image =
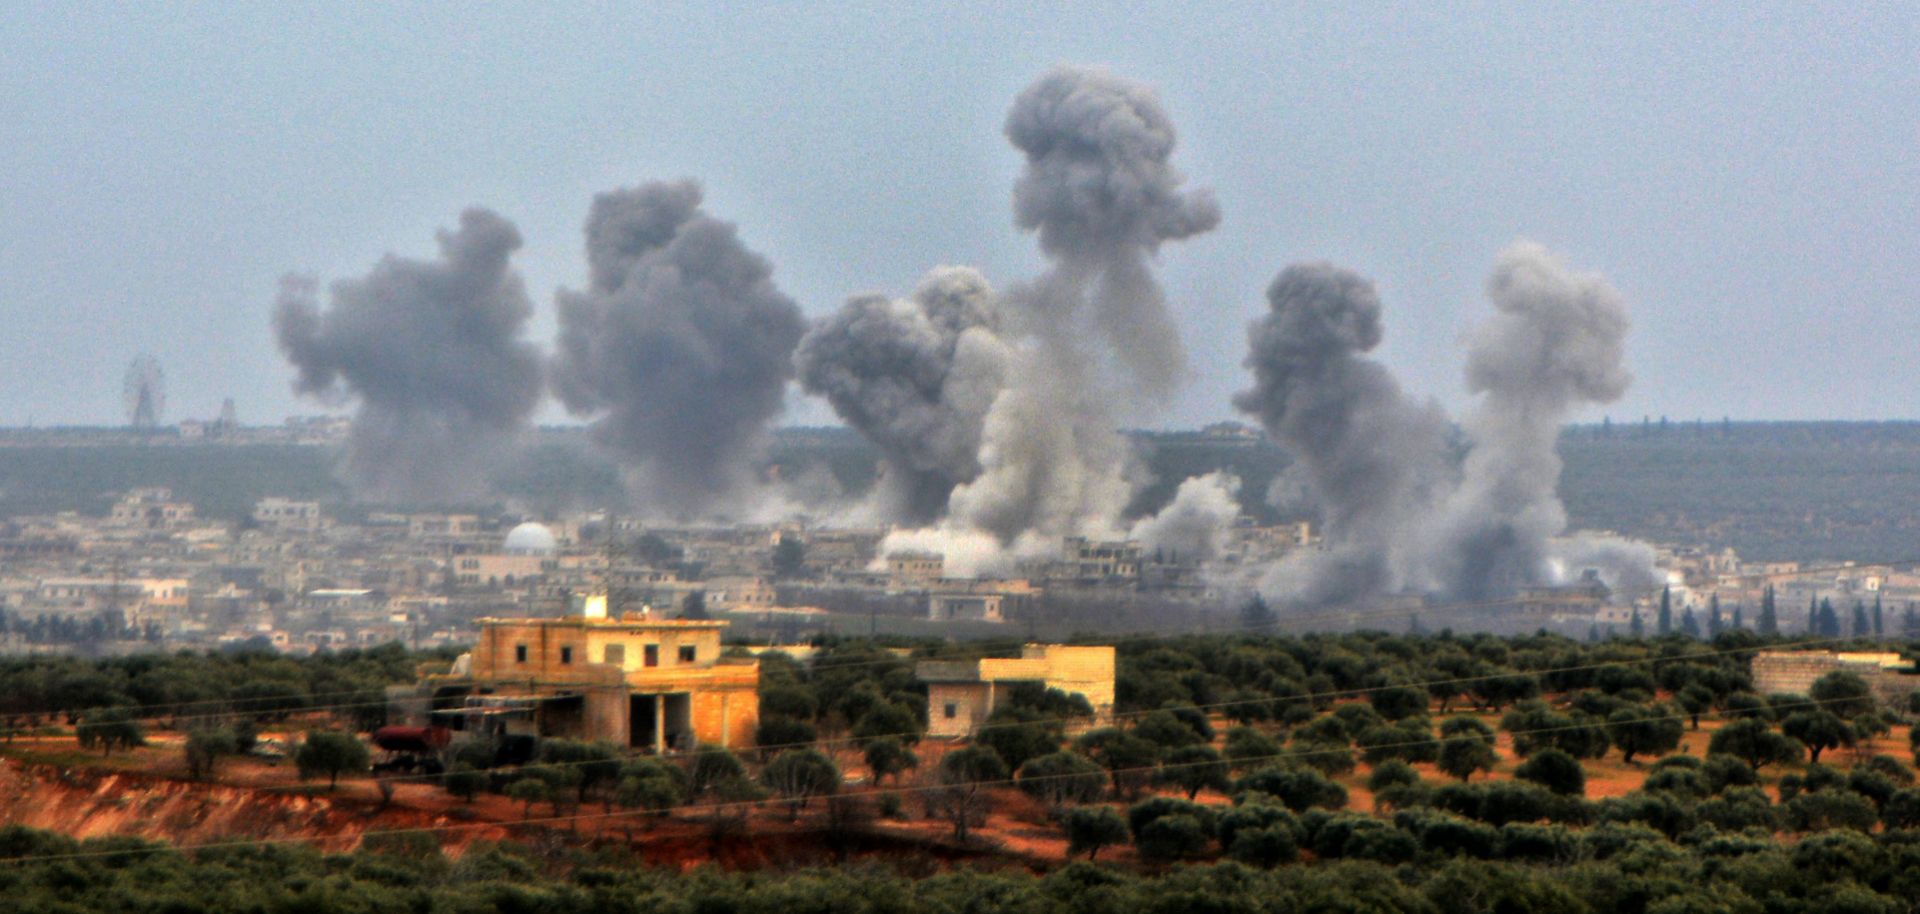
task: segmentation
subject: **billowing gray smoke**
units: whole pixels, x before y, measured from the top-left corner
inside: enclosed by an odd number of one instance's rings
[[[1597,276],[1570,272],[1542,247],[1522,241],[1502,252],[1487,286],[1496,315],[1470,336],[1467,379],[1478,400],[1464,425],[1468,448],[1456,471],[1449,452],[1447,419],[1437,406],[1411,402],[1382,365],[1360,356],[1380,342],[1380,304],[1371,284],[1354,273],[1322,263],[1287,267],[1268,290],[1270,313],[1253,324],[1249,360],[1257,385],[1236,397],[1236,406],[1256,416],[1297,461],[1287,479],[1304,487],[1321,512],[1328,549],[1283,561],[1263,583],[1299,603],[1336,605],[1403,588],[1433,593],[1455,601],[1504,597],[1525,584],[1562,583],[1591,568],[1617,590],[1645,587],[1653,580],[1650,548],[1608,536],[1562,538],[1567,516],[1555,492],[1562,466],[1555,447],[1561,427],[1581,405],[1610,402],[1623,394],[1630,380],[1622,364],[1627,317],[1618,295]]]
[[[978,455],[985,416],[1004,386],[1010,353],[999,335],[1001,320],[992,288],[975,269],[945,266],[930,273],[908,300],[896,300],[878,295],[857,296],[808,332],[795,356],[800,380],[806,391],[825,397],[843,420],[873,442],[883,454],[882,478],[875,491],[878,517],[920,526],[944,516],[952,489],[977,477],[981,468]]]
[[[710,217],[700,206],[702,194],[697,182],[683,179],[598,194],[586,226],[590,287],[559,293],[560,331],[552,378],[557,395],[573,414],[598,417],[593,426],[597,439],[623,456],[636,477],[635,496],[647,507],[676,512],[703,511],[728,504],[752,483],[752,465],[763,449],[766,427],[781,412],[785,385],[793,376],[792,354],[806,327],[798,306],[772,283],[772,264],[740,243],[734,225]]]
[[[953,521],[963,529],[986,532],[1022,554],[1055,547],[1061,535],[1113,536],[1133,487],[1131,454],[1114,429],[1113,398],[1101,394],[1101,366],[1120,367],[1126,388],[1151,395],[1169,394],[1185,374],[1183,347],[1148,263],[1163,242],[1195,236],[1216,226],[1220,215],[1210,193],[1182,191],[1183,178],[1169,163],[1176,144],[1172,123],[1150,87],[1095,68],[1064,66],[1053,69],[1015,98],[1004,132],[1027,160],[1014,192],[1016,225],[1035,232],[1052,265],[1046,274],[1009,297],[1010,317],[1023,335],[1009,364],[1007,388],[988,411],[982,430],[979,475],[952,494]],[[1106,341],[1104,352],[1086,344],[1088,336]]]
[[[1098,69],[1060,66],[1017,96],[1004,131],[1027,161],[1014,193],[1016,224],[1035,233],[1051,264],[1046,274],[1007,295],[1002,312],[1003,361],[991,377],[1002,380],[997,395],[983,399],[988,372],[970,374],[966,410],[948,409],[924,418],[921,412],[948,361],[940,356],[863,362],[877,367],[858,386],[919,393],[895,398],[915,408],[884,410],[904,423],[875,422],[864,411],[835,402],[843,417],[879,442],[893,464],[908,464],[898,433],[926,422],[966,432],[947,439],[978,438],[971,459],[942,460],[940,471],[911,478],[920,489],[905,519],[926,519],[944,501],[948,512],[936,528],[898,533],[890,545],[938,550],[949,556],[949,568],[1005,569],[1011,557],[1057,552],[1060,536],[1122,536],[1121,514],[1138,480],[1127,442],[1115,432],[1114,387],[1160,397],[1185,377],[1184,351],[1150,266],[1162,243],[1201,234],[1217,225],[1220,215],[1210,193],[1186,190],[1170,159],[1177,143],[1171,122],[1151,88]],[[874,301],[846,310],[831,326],[883,311],[890,316],[874,334],[895,335],[917,320],[899,305]],[[896,350],[939,349],[938,334],[924,334],[926,346],[892,346]]]
[[[1096,68],[1061,66],[1019,94],[1004,126],[1007,137],[1026,157],[1026,169],[1014,187],[1016,225],[1037,233],[1042,250],[1055,262],[1052,270],[1021,297],[1032,313],[1029,329],[1073,347],[1087,321],[1109,344],[1132,385],[1150,396],[1167,396],[1186,376],[1184,348],[1148,262],[1163,242],[1201,234],[1217,226],[1221,214],[1210,191],[1183,191],[1184,177],[1169,163],[1177,141],[1172,123],[1151,87]]]
[[[509,257],[523,242],[512,223],[483,208],[463,212],[458,230],[438,233],[442,259],[428,262],[387,255],[364,277],[331,284],[331,306],[322,312],[315,280],[290,276],[283,283],[273,319],[279,344],[299,372],[295,390],[326,399],[358,399],[343,469],[357,496],[373,501],[454,502],[486,494],[486,468],[526,425],[541,396],[540,358],[534,347],[518,339],[532,312],[522,281],[509,266]]]
[[[1249,366],[1256,386],[1235,396],[1234,405],[1257,418],[1275,440],[1295,456],[1297,470],[1321,511],[1328,551],[1295,561],[1282,571],[1287,595],[1310,604],[1341,603],[1396,587],[1406,577],[1412,557],[1401,540],[1405,530],[1431,508],[1447,475],[1447,419],[1437,405],[1409,399],[1384,366],[1366,356],[1382,339],[1380,300],[1371,282],[1356,273],[1328,263],[1289,265],[1267,289],[1269,312],[1251,324]]]
[[[1181,481],[1172,501],[1155,515],[1139,519],[1129,531],[1128,538],[1140,542],[1146,550],[1166,553],[1166,561],[1194,564],[1210,561],[1219,555],[1240,509],[1237,498],[1241,480],[1231,474],[1217,471]]]
[[[1470,336],[1467,379],[1470,390],[1482,397],[1463,425],[1471,441],[1460,486],[1450,498],[1437,530],[1428,535],[1435,548],[1433,570],[1439,590],[1462,599],[1486,599],[1548,576],[1549,540],[1565,531],[1566,513],[1556,491],[1562,464],[1555,447],[1561,427],[1579,405],[1610,403],[1624,394],[1631,380],[1624,363],[1624,341],[1630,323],[1620,296],[1598,275],[1572,272],[1541,245],[1520,241],[1501,253],[1486,289],[1497,314]]]

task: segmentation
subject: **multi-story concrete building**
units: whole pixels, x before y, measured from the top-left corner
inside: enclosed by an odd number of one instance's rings
[[[293,531],[319,531],[325,524],[325,518],[320,505],[317,501],[302,501],[279,497],[267,497],[256,502],[251,513],[252,520],[259,526],[264,528]]]
[[[152,530],[172,530],[186,525],[194,521],[194,505],[187,503],[174,501],[170,489],[158,487],[135,488],[110,508],[108,523],[116,527]]]
[[[748,747],[758,722],[758,660],[724,657],[721,638],[726,622],[662,620],[639,614],[606,618],[604,597],[589,597],[583,614],[551,619],[483,619],[470,658],[452,674],[423,683],[433,702],[432,717],[461,730],[491,728],[497,732],[601,741],[658,752],[688,750],[697,744]]]
[[[1004,620],[1002,595],[996,593],[934,592],[928,596],[929,619],[935,621],[974,621],[999,622]]]

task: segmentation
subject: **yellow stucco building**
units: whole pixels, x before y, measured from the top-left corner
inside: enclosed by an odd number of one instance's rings
[[[1083,696],[1093,708],[1097,726],[1110,723],[1114,699],[1116,654],[1112,646],[1081,646],[1028,644],[1018,658],[986,658],[964,661],[921,661],[916,668],[916,677],[928,686],[928,734],[937,737],[967,737],[992,714],[1006,690],[1019,683],[1038,683],[1045,687]]]
[[[750,746],[758,720],[758,659],[722,657],[721,633],[728,623],[716,621],[662,620],[638,613],[608,619],[603,598],[589,601],[584,615],[550,619],[480,619],[480,637],[466,663],[431,683],[432,717],[459,730],[490,728],[495,732],[601,741],[657,752],[689,750],[697,743],[739,748]]]

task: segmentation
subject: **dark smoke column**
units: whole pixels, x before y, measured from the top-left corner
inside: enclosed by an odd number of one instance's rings
[[[1221,215],[1211,192],[1183,190],[1184,177],[1169,163],[1177,141],[1172,122],[1150,86],[1096,68],[1061,66],[1019,94],[1005,124],[1006,137],[1026,156],[1026,168],[1014,189],[1015,221],[1020,228],[1037,232],[1042,250],[1055,264],[1030,292],[1033,329],[1062,347],[1077,348],[1084,321],[1108,341],[1132,384],[1150,396],[1165,397],[1185,378],[1185,351],[1148,262],[1163,243],[1201,234],[1217,226]]]
[[[1524,240],[1501,252],[1486,288],[1497,314],[1470,336],[1467,379],[1470,390],[1483,397],[1464,424],[1471,442],[1459,488],[1449,500],[1437,530],[1431,534],[1437,587],[1456,599],[1484,599],[1509,594],[1519,585],[1550,580],[1549,539],[1565,531],[1566,514],[1556,492],[1562,466],[1556,447],[1560,429],[1578,406],[1609,403],[1625,394],[1631,379],[1624,365],[1624,340],[1630,325],[1622,298],[1599,275],[1572,272],[1544,247]]]
[[[1000,319],[992,288],[975,269],[947,266],[933,271],[908,300],[896,300],[880,295],[856,296],[808,332],[795,356],[800,380],[807,392],[825,397],[840,417],[880,449],[885,462],[873,507],[880,520],[919,526],[941,519],[954,486],[973,480],[981,470],[977,455],[985,416],[1005,382],[1009,352],[998,334]]]
[[[1381,305],[1373,285],[1359,274],[1327,263],[1307,263],[1284,268],[1267,290],[1270,312],[1253,323],[1249,331],[1251,351],[1245,364],[1254,372],[1255,386],[1234,396],[1235,406],[1260,420],[1272,438],[1293,455],[1321,510],[1328,552],[1283,565],[1266,584],[1296,602],[1312,605],[1346,603],[1401,586],[1406,579],[1408,558],[1400,542],[1404,530],[1428,511],[1446,477],[1446,418],[1436,405],[1411,401],[1383,365],[1363,356],[1382,340]]]
[[[753,461],[762,451],[766,427],[781,412],[785,385],[793,376],[792,354],[806,326],[798,306],[773,285],[771,262],[742,245],[732,224],[710,217],[700,206],[702,194],[697,182],[683,179],[598,194],[586,225],[590,288],[559,293],[560,333],[552,375],[556,393],[573,414],[598,417],[593,429],[598,439],[628,459],[642,505],[683,513],[722,509],[751,484]]]
[[[521,278],[509,268],[509,257],[523,242],[513,224],[484,208],[463,212],[458,230],[438,233],[442,259],[430,262],[387,255],[364,277],[331,284],[331,307],[322,312],[314,280],[289,276],[283,283],[273,320],[279,345],[299,372],[296,391],[326,399],[355,398],[360,404],[352,423],[344,470],[358,498],[386,501],[451,502],[486,495],[486,468],[524,428],[540,399],[540,358],[534,347],[518,339],[532,312]]]

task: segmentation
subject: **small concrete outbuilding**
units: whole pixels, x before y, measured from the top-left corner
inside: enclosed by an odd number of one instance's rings
[[[987,658],[963,661],[921,661],[916,668],[916,677],[928,686],[928,734],[937,737],[969,737],[991,715],[1005,695],[1015,684],[1032,683],[1084,697],[1094,710],[1096,724],[1106,724],[1112,720],[1116,652],[1112,646],[1030,645],[1025,646],[1019,658]]]

